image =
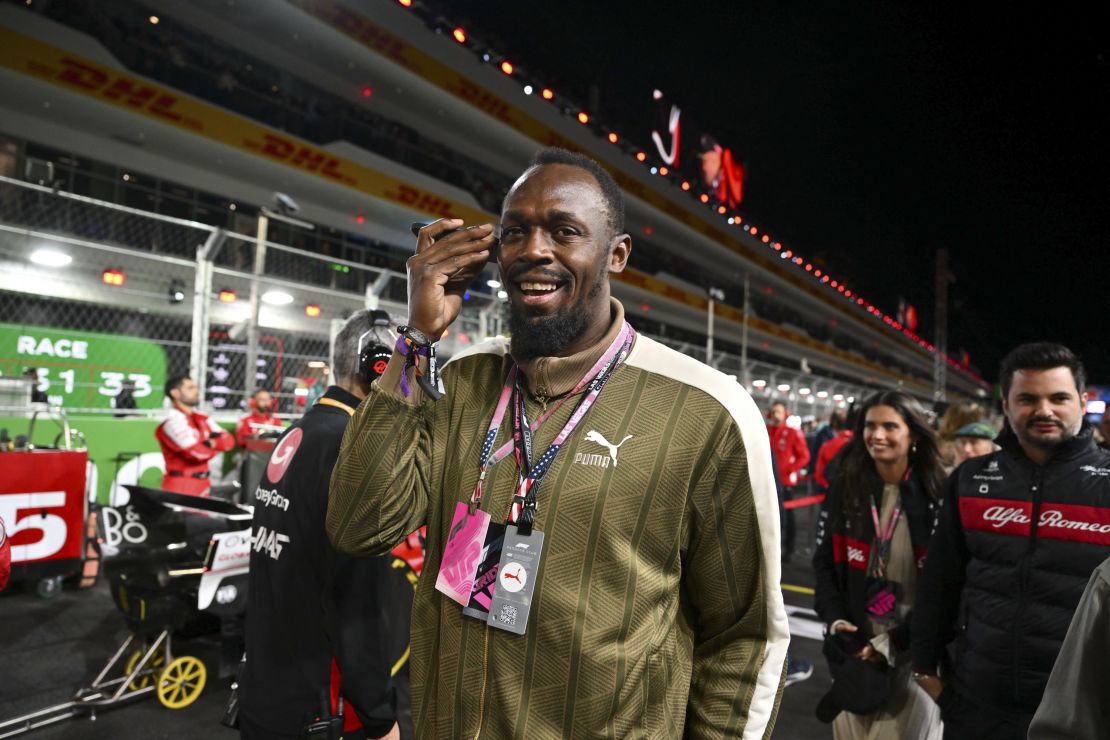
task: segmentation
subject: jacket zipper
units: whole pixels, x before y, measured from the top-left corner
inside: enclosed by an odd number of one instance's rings
[[[1032,559],[1036,548],[1039,513],[1041,506],[1042,492],[1041,467],[1035,465],[1031,483],[1032,503],[1029,540],[1027,550],[1021,566],[1019,581],[1018,605],[1012,630],[1013,658],[1013,696],[1016,704],[1020,700],[1020,672],[1021,655],[1019,633],[1026,605],[1026,594]]]

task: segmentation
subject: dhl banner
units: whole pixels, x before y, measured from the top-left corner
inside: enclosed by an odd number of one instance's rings
[[[224,144],[416,211],[439,217],[460,218],[472,223],[489,221],[493,216],[330,153],[300,139],[127,72],[109,68],[9,29],[0,51],[0,64],[13,70]],[[480,107],[494,106],[497,117],[548,144],[577,148],[539,122],[516,111],[447,68],[369,21],[363,22],[339,5],[332,6],[342,30],[382,54],[426,77],[454,77],[455,88],[445,88],[465,99],[480,100]],[[882,375],[893,375],[888,369],[754,316],[749,324],[759,331]],[[667,299],[702,310],[708,310],[705,298],[629,268],[613,277]],[[662,198],[614,172],[622,187],[721,242],[724,236]],[[720,318],[741,323],[742,311],[723,305],[714,308]],[[894,375],[905,382],[913,383],[912,378]]]
[[[383,56],[459,99],[466,102],[544,146],[556,146],[580,152],[581,147],[535,118],[515,108],[501,97],[478,85],[447,65],[408,43],[394,33],[365,16],[334,0],[291,0],[299,7],[369,49]],[[812,282],[783,267],[780,259],[762,250],[753,250],[738,239],[700,218],[630,177],[614,166],[591,152],[592,156],[606,167],[623,190],[782,279],[815,296],[839,312],[849,315],[843,298],[826,290],[816,289]]]
[[[307,142],[132,74],[104,66],[11,30],[6,30],[4,42],[0,47],[0,63],[11,69],[43,80],[62,88],[122,107],[139,114],[237,149],[249,151],[267,159],[389,202],[437,217],[456,217],[472,222],[489,220],[489,214],[402,181],[389,175],[335,156]]]

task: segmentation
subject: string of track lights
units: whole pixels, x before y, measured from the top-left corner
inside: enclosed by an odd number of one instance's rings
[[[426,11],[425,20],[438,33],[449,33],[453,40],[477,53],[484,63],[495,64],[507,76],[523,81],[522,91],[527,97],[537,93],[542,99],[561,106],[563,114],[574,117],[583,125],[590,125],[599,134],[603,134],[608,141],[647,166],[652,175],[664,177],[683,191],[695,195],[694,188],[688,180],[678,178],[676,173],[668,167],[649,164],[647,151],[623,141],[619,134],[596,122],[587,111],[554,92],[552,88],[530,82],[517,65],[471,37],[462,26],[454,25],[441,16],[432,17]],[[776,253],[779,257],[851,303],[930,353],[936,353],[935,346],[835,278],[764,233],[754,224],[748,223],[737,213],[731,212],[723,205],[713,205],[707,192],[696,193],[696,200],[710,208],[728,224],[739,228]],[[975,372],[945,354],[944,358],[952,367],[965,373],[981,383],[985,381]],[[412,0],[396,0],[401,6],[414,10],[428,10]]]

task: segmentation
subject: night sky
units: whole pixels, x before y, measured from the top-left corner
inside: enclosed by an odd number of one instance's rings
[[[1082,355],[1093,381],[1110,385],[1110,214],[1107,169],[1110,158],[1110,4],[1041,5],[1040,9],[944,9],[921,3],[682,3],[576,0],[542,3],[501,0],[473,0],[438,5],[447,15],[471,26],[533,74],[586,105],[590,83],[600,88],[598,119],[614,124],[649,118],[652,88],[659,88],[690,117],[743,157],[748,169],[741,215],[808,259],[819,259],[860,293],[893,315],[901,295],[919,307],[922,335],[932,337],[934,251],[945,245],[951,254],[950,354],[966,347],[974,365],[992,380],[1002,355],[1018,342],[1043,339],[1065,342]],[[626,135],[646,147],[651,126]]]

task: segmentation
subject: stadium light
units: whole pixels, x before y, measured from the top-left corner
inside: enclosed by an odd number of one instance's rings
[[[577,117],[580,123],[585,124],[589,123],[589,115],[583,111],[578,113]]]
[[[502,72],[507,75],[512,75],[514,70],[513,64],[507,60],[506,60],[501,63],[500,67]]]
[[[618,143],[618,135],[611,131],[608,135],[608,140],[614,144]]]
[[[552,100],[554,96],[553,91],[549,88],[544,87],[541,93],[542,97],[546,100]]]
[[[321,314],[321,306],[314,304],[307,304],[304,308],[305,315],[311,318],[318,318]]]
[[[462,27],[457,27],[453,30],[452,35],[457,42],[461,44],[465,43],[467,39],[466,33]]]
[[[35,251],[30,255],[30,261],[41,266],[52,267],[64,267],[68,265],[72,262],[72,257],[66,253],[55,250],[42,248]]]
[[[524,86],[523,91],[525,95],[530,95],[533,93],[533,89],[532,85],[529,84]]]
[[[236,291],[229,289],[221,289],[218,294],[218,300],[222,303],[235,303],[238,299]]]
[[[102,282],[107,285],[118,287],[123,286],[126,281],[126,274],[122,270],[115,268],[110,268],[102,271]]]
[[[641,162],[645,162],[647,154],[641,151],[636,154],[636,159]]]
[[[287,305],[293,302],[294,297],[288,293],[278,290],[270,290],[262,295],[262,301],[268,305],[279,306]]]

